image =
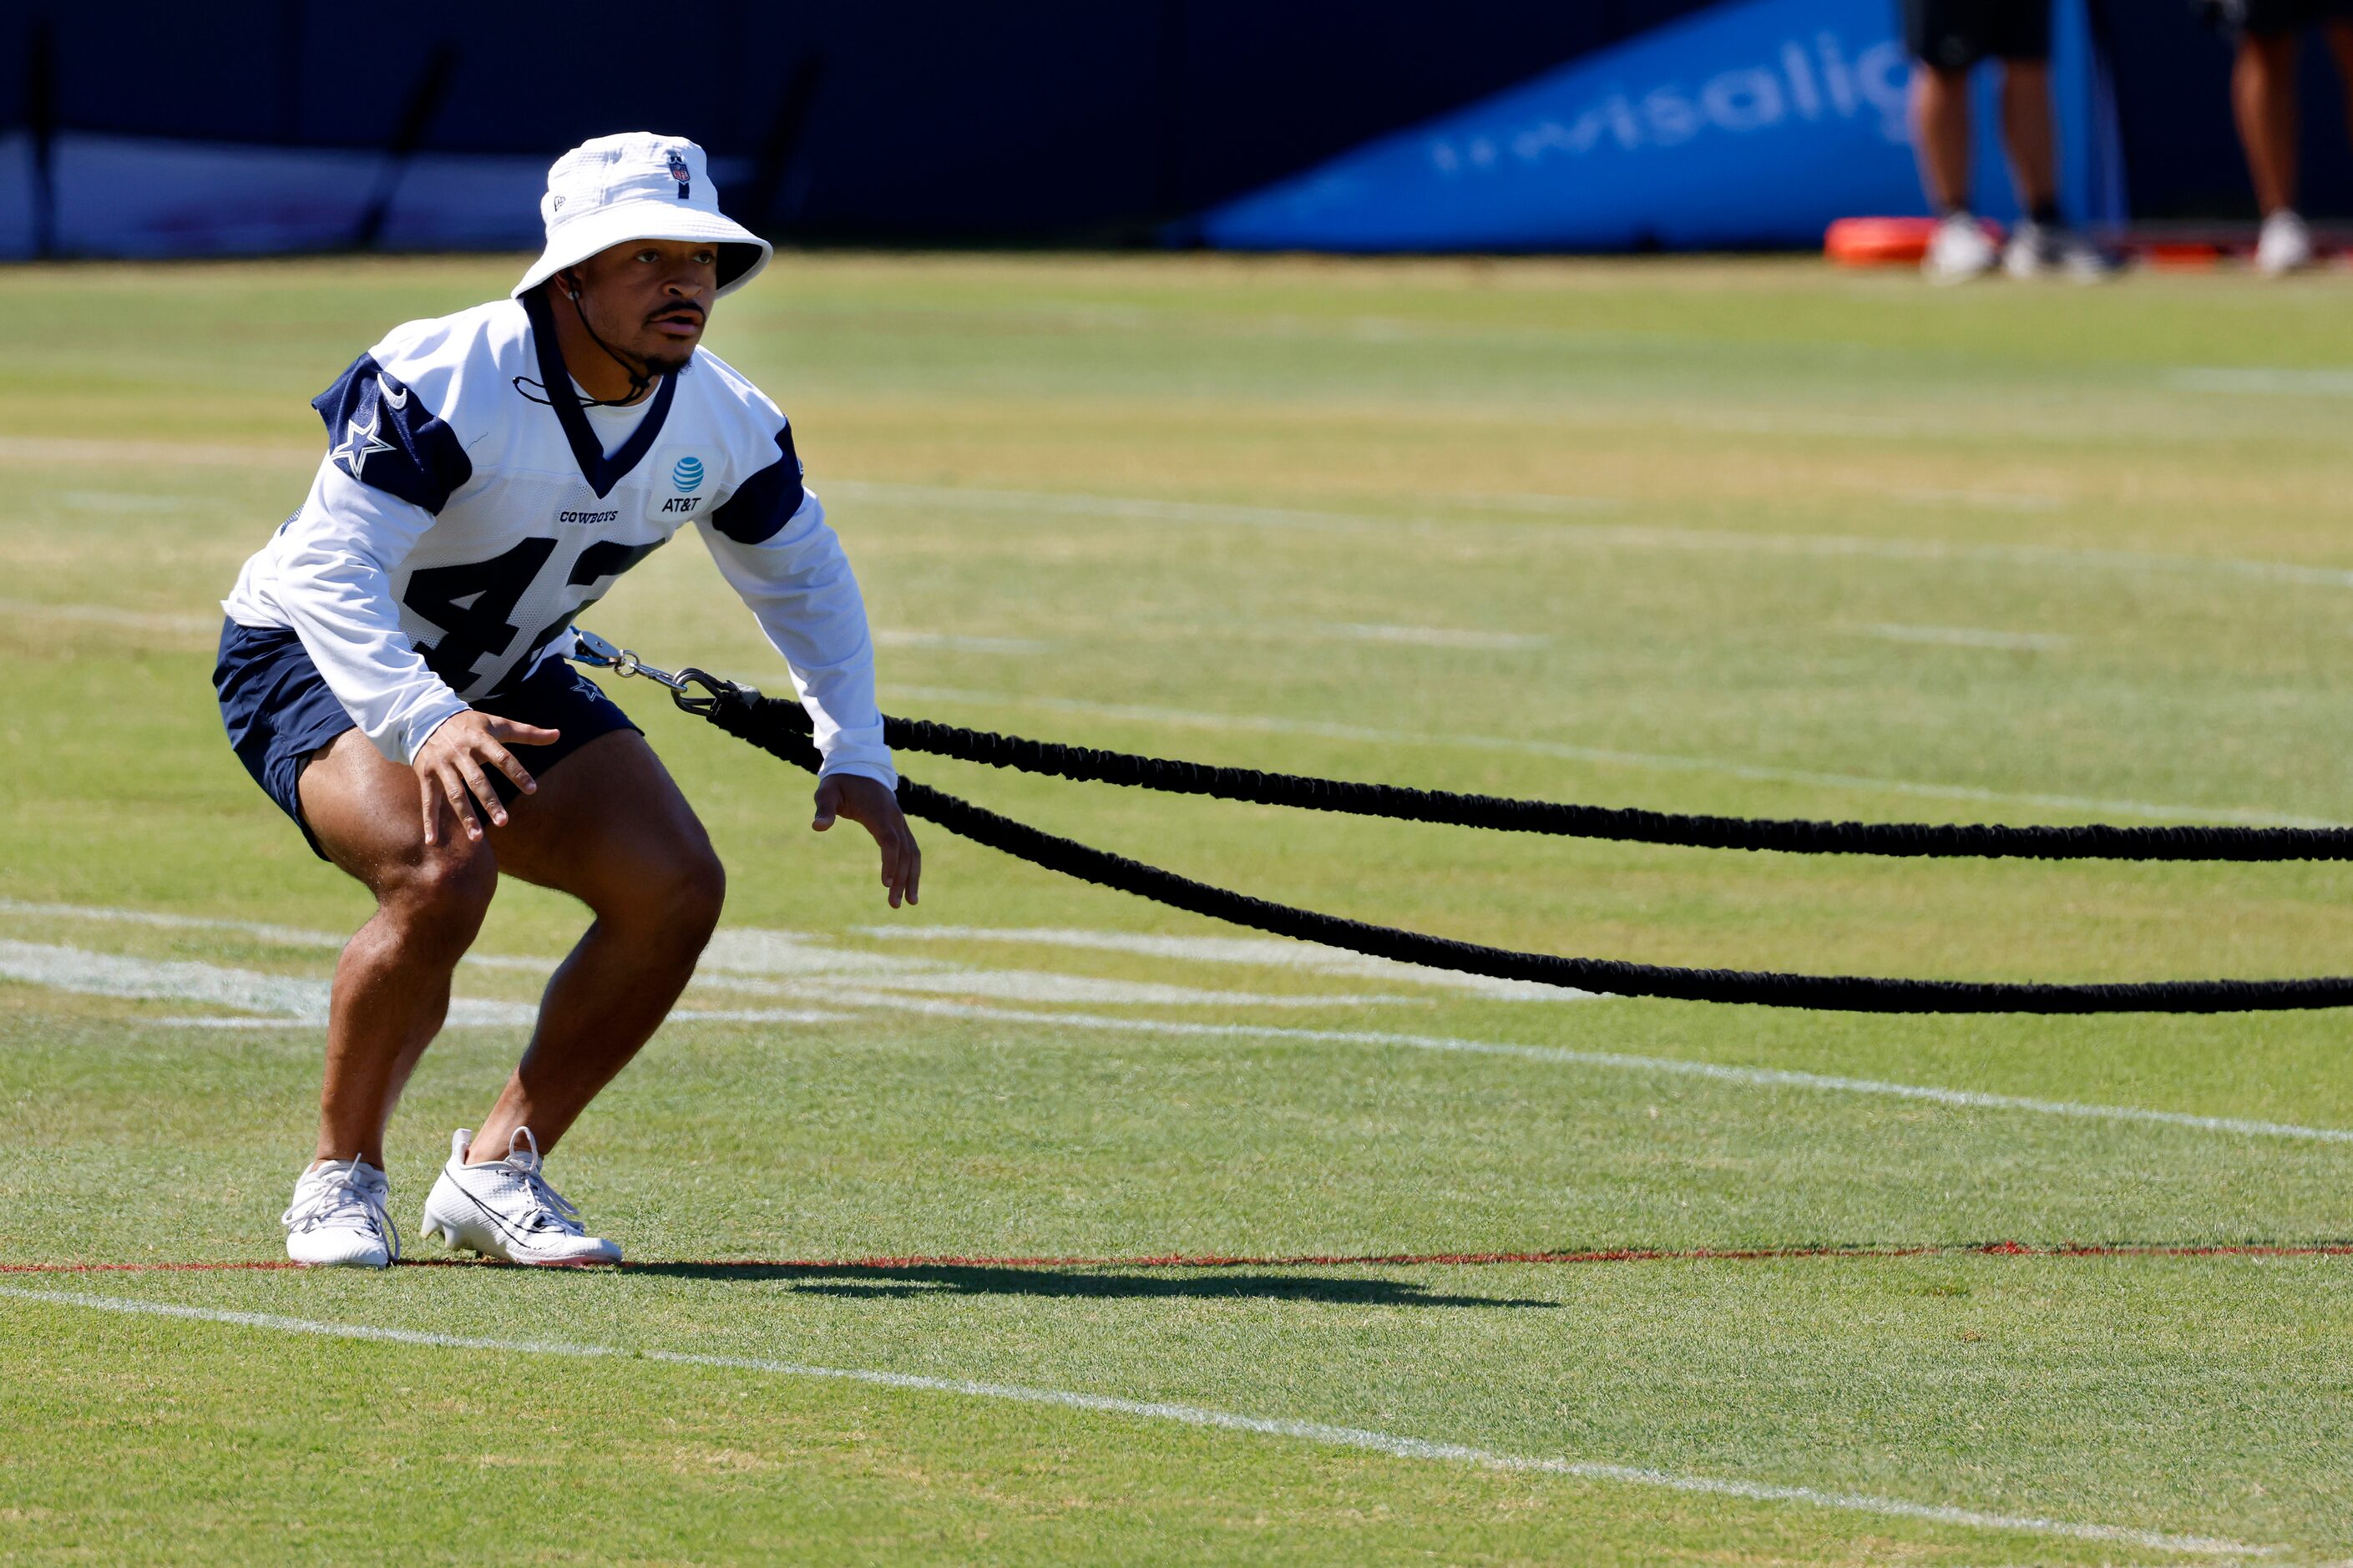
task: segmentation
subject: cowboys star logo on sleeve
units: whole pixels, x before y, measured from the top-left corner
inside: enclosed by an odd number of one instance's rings
[[[365,461],[371,454],[394,450],[392,445],[379,437],[382,403],[371,403],[368,422],[364,426],[355,418],[347,420],[345,438],[332,449],[332,456],[354,479],[363,479]]]

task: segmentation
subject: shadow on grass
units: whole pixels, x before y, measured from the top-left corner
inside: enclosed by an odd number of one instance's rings
[[[1528,1309],[1556,1308],[1559,1303],[1540,1300],[1433,1293],[1416,1284],[1375,1278],[1325,1278],[1219,1271],[1189,1274],[1114,1272],[1086,1268],[939,1264],[881,1265],[806,1265],[785,1263],[632,1263],[623,1275],[699,1280],[790,1282],[797,1291],[857,1299],[902,1298],[953,1294],[1060,1298],[1178,1300],[1248,1299],[1379,1306]]]

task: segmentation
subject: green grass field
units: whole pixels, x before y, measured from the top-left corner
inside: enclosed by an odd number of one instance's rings
[[[306,400],[391,324],[502,294],[517,263],[493,258],[0,271],[0,1560],[1901,1562],[1953,1564],[2353,1559],[2353,1257],[2180,1254],[2353,1237],[2353,1086],[2342,1016],[1888,1019],[1566,996],[1441,978],[1252,938],[929,835],[923,906],[884,909],[864,841],[806,831],[807,778],[617,682],[710,825],[732,871],[726,926],[681,1014],[565,1142],[552,1174],[646,1268],[546,1276],[503,1269],[42,1271],[25,1265],[269,1262],[311,1131],[326,974],[364,898],[309,853],[227,752],[207,681],[220,594],[303,489],[323,443]],[[712,344],[777,396],[866,585],[892,710],[1165,755],[1455,789],[1741,815],[2148,823],[2353,820],[2353,280],[2143,276],[2104,289],[1923,287],[1796,261],[1493,264],[793,256],[716,316]],[[1917,863],[1710,854],[1365,822],[1052,783],[908,757],[907,772],[1059,832],[1276,900],[1518,948],[1677,963],[2026,980],[2322,974],[2353,968],[2348,868]],[[394,1129],[395,1215],[410,1225],[449,1132],[487,1107],[579,910],[511,884],[459,986],[473,1005],[427,1058]],[[783,669],[691,539],[648,561],[591,619],[616,641],[783,689]],[[1013,1267],[979,1259],[1923,1247],[1936,1253],[1471,1266]],[[2000,1241],[2155,1247],[2098,1258],[1968,1251]]]

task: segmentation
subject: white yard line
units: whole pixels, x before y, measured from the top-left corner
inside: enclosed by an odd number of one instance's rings
[[[25,982],[72,993],[129,999],[204,1002],[301,1025],[324,1025],[329,1012],[330,983],[187,961],[164,961],[100,953],[72,947],[0,939],[0,979]],[[453,997],[446,1022],[452,1026],[531,1026],[538,1016],[536,1005]],[[221,1026],[235,1026],[250,1019],[222,1020]]]
[[[161,468],[196,466],[244,468],[261,464],[317,468],[324,453],[324,446],[198,441],[0,437],[0,460],[92,465],[146,465]]]
[[[2137,570],[2214,574],[2329,588],[2353,586],[2353,568],[2254,559],[2035,543],[1989,543],[1920,538],[1769,532],[1724,529],[1560,521],[1541,531],[1544,541],[1610,548],[1880,559],[1931,563],[1962,561],[2047,567],[2070,564]],[[1428,532],[1461,528],[1461,512],[1409,516],[1176,500],[1076,492],[1045,492],[836,479],[818,484],[827,495],[882,504],[958,508],[973,511],[1328,531]],[[1474,505],[1498,499],[1466,497],[1450,504]],[[1970,492],[1929,492],[1948,500]]]
[[[1353,531],[1412,526],[1414,520],[1369,516],[1310,510],[1062,492],[1050,492],[859,480],[836,477],[823,479],[816,487],[828,498],[919,508],[932,506],[1028,515],[1077,516],[1150,522],[1186,522]]]
[[[304,1021],[323,1022],[327,1016],[328,984],[323,981],[273,974],[195,962],[132,958],[50,944],[0,939],[0,978],[75,993],[138,1000],[195,1001]]]
[[[1910,1099],[1966,1110],[1991,1110],[2181,1128],[2241,1136],[2353,1144],[2353,1131],[2121,1106],[2063,1101],[1833,1075],[1423,1034],[1140,1018],[1014,1008],[898,994],[841,983],[775,986],[777,994],[811,997],[832,1006],[980,1021],[1039,1025],[1058,1029],[1215,1038],[1252,1038],[1403,1048],[1514,1058],[1577,1068],[1700,1079],[1746,1085]],[[152,1020],[153,1026],[233,1030],[324,1026],[327,984],[193,963],[137,960],[28,943],[0,942],[0,980],[19,980],[76,993],[140,999],[195,1001],[253,1010],[253,1017],[178,1016]],[[679,1011],[671,1023],[824,1023],[842,1020],[840,1012],[805,1007]],[[449,1026],[528,1027],[536,1021],[535,1005],[461,998],[451,1003]],[[742,982],[733,988],[757,994],[767,983]]]
[[[901,1391],[994,1400],[1300,1441],[1328,1447],[1369,1451],[1402,1459],[1468,1465],[1488,1469],[1544,1474],[1764,1503],[1787,1503],[1956,1527],[2116,1543],[2151,1551],[2203,1555],[2267,1555],[2282,1549],[2130,1526],[1985,1511],[1840,1490],[1685,1474],[1645,1467],[1521,1455],[1314,1421],[1260,1416],[1176,1402],[1139,1400],[1060,1389],[734,1356],[584,1342],[491,1338],[215,1309],[99,1294],[0,1285],[0,1296],[37,1304],[218,1324],[273,1332],[457,1351],[659,1363],[857,1384]]]
[[[57,504],[75,510],[153,516],[181,517],[203,504],[203,498],[184,494],[161,494],[75,489],[60,492],[55,498]]]
[[[1909,503],[1926,506],[1961,505],[2005,510],[2042,511],[2057,510],[2063,504],[2063,498],[2048,494],[1957,489],[1915,488],[1892,491],[1894,499]]]
[[[1178,961],[1297,970],[1324,974],[1445,988],[1495,1000],[1543,1002],[1591,999],[1591,994],[1536,984],[1430,969],[1297,941],[1263,937],[1187,937],[1061,928],[999,928],[906,925],[857,927],[859,934],[881,940],[992,942],[1122,952]]]
[[[1697,1078],[1752,1086],[1890,1097],[1926,1101],[1959,1109],[2017,1111],[2076,1119],[2148,1124],[2242,1136],[2353,1144],[2353,1131],[2132,1107],[2049,1100],[1810,1072],[1410,1033],[1330,1029],[1240,1023],[1219,1024],[1031,1011],[940,1001],[868,994],[858,1005],[947,1017],[1048,1025],[1062,1028],[1215,1038],[1256,1038],[1395,1047],[1515,1058],[1567,1066],[1643,1074]]]
[[[1271,636],[1293,633],[1302,640],[1376,642],[1449,648],[1503,651],[1528,651],[1547,647],[1553,638],[1543,635],[1371,623],[1335,623],[1300,622],[1293,627],[1262,626],[1256,629]]]
[[[1932,562],[1966,560],[2047,566],[2068,563],[2192,573],[2220,573],[2253,579],[2333,587],[2353,586],[2353,569],[2242,558],[2035,544],[1987,544],[1948,541],[1561,522],[1545,531],[1546,540],[1624,548],[1864,557]],[[1440,531],[1461,527],[1461,513],[1409,517],[1067,492],[1047,492],[867,480],[836,477],[821,480],[817,488],[831,498],[886,504],[956,507],[970,510],[1339,531]],[[317,447],[281,445],[0,437],[0,461],[176,464],[246,468],[260,464],[315,469],[323,453]],[[1728,421],[1743,428],[1778,429],[1793,422],[1778,415]],[[1833,423],[1859,433],[1879,433],[1887,421],[1854,419]],[[1589,498],[1526,498],[1584,508]],[[1454,504],[1477,505],[1516,499],[1465,496]],[[2353,382],[2353,373],[2314,374]],[[2243,373],[2274,376],[2302,373]]]
[[[714,1009],[680,1008],[671,1013],[670,1019],[704,1023],[769,1024],[826,1024],[851,1021],[852,1014],[806,1007],[798,1008]],[[244,1032],[257,1030],[319,1030],[324,1027],[323,1020],[268,1016],[175,1016],[146,1020],[156,1026]],[[459,1018],[453,1014],[444,1026],[530,1027],[536,1019]]]
[[[804,994],[837,994],[842,986],[958,995],[991,996],[1003,1000],[1120,1005],[1193,1005],[1293,1008],[1390,1005],[1418,1000],[1406,997],[1345,994],[1261,994],[1025,970],[979,970],[886,953],[857,952],[802,933],[758,928],[728,928],[716,933],[703,956],[695,984],[703,987],[775,990],[773,982],[790,982]]]
[[[2000,631],[1992,629],[1885,624],[1864,624],[1836,627],[1841,631],[1891,641],[2021,651],[2061,651],[2069,647],[2073,639],[2064,634]]]
[[[1027,970],[968,970],[962,965],[844,949],[804,933],[733,925],[712,936],[695,984],[725,989],[733,973],[809,983],[801,994],[832,994],[845,984],[1034,1003],[1084,1003],[1100,1007],[1377,1007],[1422,1001],[1413,996],[1355,996],[1351,994],[1268,994],[1264,991],[1205,991],[1187,986]],[[75,904],[37,904],[0,896],[0,916],[36,916],[182,930],[223,930],[282,946],[342,950],[349,937],[285,925]],[[521,971],[544,978],[561,958],[530,958],[506,953],[468,953],[465,968]],[[486,1003],[452,1015],[453,1024],[508,1024],[507,1003]],[[1424,978],[1403,964],[1383,978],[1412,983]],[[154,995],[203,1002],[199,995],[161,993]],[[52,963],[52,973],[70,973],[70,963]],[[56,953],[82,953],[82,950],[62,945]],[[98,996],[118,996],[119,991],[90,991]],[[232,1026],[238,1019],[219,1019],[219,1026]],[[274,1013],[279,1007],[253,1007],[259,1013]],[[1373,970],[1335,970],[1363,975]]]
[[[2182,390],[2219,393],[2293,395],[2353,395],[2353,369],[2297,369],[2258,367],[2187,367],[2168,374],[2167,384]]]
[[[871,633],[874,645],[884,647],[940,649],[945,651],[1016,655],[1036,654],[1052,650],[1053,643],[1029,638],[984,637],[907,630],[877,629]]]
[[[1874,791],[1939,799],[2183,820],[2319,827],[2337,824],[2260,807],[2204,807],[2108,798],[2004,791],[1872,775],[1782,768],[1710,758],[1628,752],[1513,737],[1423,733],[1319,721],[1289,720],[1269,716],[1207,713],[1150,706],[942,688],[892,686],[887,692],[893,700],[1026,709],[1132,721],[1243,732],[1296,734],[1389,745],[1488,750],[1651,770],[1718,775],[1751,781]]]
[[[1620,510],[1630,504],[1622,498],[1574,494],[1513,492],[1459,492],[1442,495],[1423,495],[1415,499],[1427,505],[1482,507],[1546,515]]]
[[[0,977],[77,994],[131,999],[203,1002],[296,1025],[323,1025],[329,1015],[329,982],[188,961],[165,961],[97,952],[76,947],[0,939]],[[1404,1003],[1410,998],[1257,994],[1031,972],[950,970],[938,973],[779,982],[719,973],[696,976],[694,988],[879,1005],[895,992],[987,997],[1026,1003],[1111,1005],[1328,1008]],[[454,997],[447,1021],[450,1026],[529,1026],[537,1020],[537,1004]],[[486,955],[474,967],[548,973],[557,961]],[[241,1017],[205,1020],[202,1026],[236,1027],[254,1020]]]
[[[1400,1005],[1429,1002],[1428,998],[1336,994],[1270,994],[1208,990],[1180,985],[1026,971],[952,970],[939,974],[843,979],[805,978],[781,981],[754,978],[725,973],[698,973],[691,984],[697,990],[732,991],[746,994],[875,1002],[878,993],[973,996],[1029,1003],[1145,1006],[1202,1006],[1284,1009]]]
[[[849,981],[814,979],[803,985],[775,984],[775,993],[849,1008],[1097,1031],[1218,1038],[1257,1038],[1407,1048],[1514,1058],[1579,1068],[1703,1079],[1747,1085],[1911,1099],[1968,1110],[1993,1110],[2180,1128],[2243,1136],[2353,1144],[2353,1131],[2133,1107],[2065,1101],[1826,1074],[1424,1034],[1140,1018],[1003,1007],[865,988]],[[327,983],[190,962],[135,959],[67,947],[0,940],[0,976],[71,992],[137,999],[195,1001],[251,1010],[256,1018],[159,1018],[154,1025],[214,1028],[317,1026],[326,1020]],[[536,1021],[535,1005],[469,999],[452,1002],[451,1025],[527,1026]],[[821,1008],[728,1009],[674,1014],[678,1022],[829,1022],[841,1015]],[[768,991],[772,982],[730,982],[723,976],[709,986],[756,994]],[[499,957],[486,966],[539,968],[554,961]],[[1189,998],[1222,994],[1171,986]],[[948,972],[944,980],[990,974],[982,972]],[[1103,932],[1104,947],[1132,939]],[[6,903],[4,913],[45,907]]]
[[[218,636],[223,618],[216,614],[210,616],[140,611],[108,605],[81,603],[55,603],[0,597],[0,616],[19,616],[73,621],[132,629],[195,636]]]
[[[23,900],[0,895],[0,915],[89,921],[137,925],[156,929],[218,931],[249,936],[274,945],[340,949],[349,942],[349,934],[283,926],[273,923],[102,906]]]

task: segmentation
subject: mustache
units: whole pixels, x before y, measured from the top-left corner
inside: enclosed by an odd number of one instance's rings
[[[649,324],[681,315],[689,317],[700,325],[707,321],[707,311],[702,307],[691,302],[679,301],[665,307],[650,314],[647,319]]]

